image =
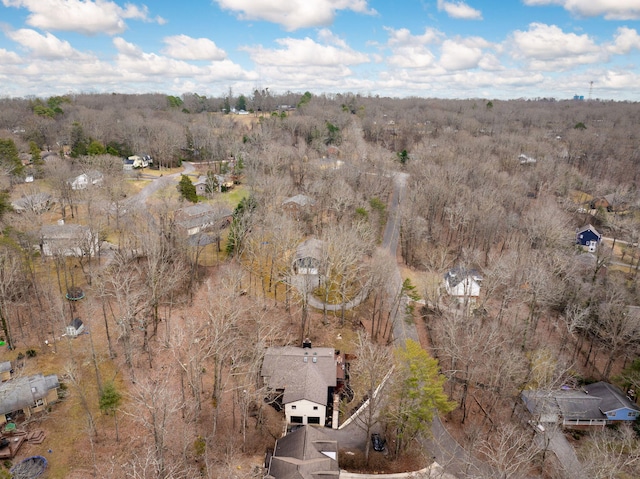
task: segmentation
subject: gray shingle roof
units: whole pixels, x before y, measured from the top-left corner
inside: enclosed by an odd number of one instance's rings
[[[7,414],[34,405],[36,400],[44,398],[49,390],[59,387],[58,379],[56,375],[50,375],[45,377],[42,373],[31,376],[17,378],[0,384],[0,414]]]
[[[90,231],[88,226],[76,224],[64,224],[60,225],[57,224],[53,225],[43,225],[40,231],[41,235],[44,240],[50,239],[57,240],[79,240],[85,238]]]
[[[12,205],[15,210],[19,212],[30,210],[36,212],[41,211],[47,207],[52,200],[51,195],[42,192],[31,195],[26,195],[12,202]]]
[[[284,205],[293,203],[298,205],[302,207],[307,206],[311,206],[315,205],[315,200],[307,195],[299,194],[292,197],[285,199],[282,204]]]
[[[323,256],[324,242],[316,238],[309,238],[302,243],[297,247],[294,260],[299,260],[305,258],[311,258],[317,260],[321,260]]]
[[[321,429],[310,426],[304,426],[278,440],[269,467],[267,478],[278,479],[316,479],[334,477],[339,477],[339,466],[337,460],[338,446],[337,441],[329,439]]]
[[[534,414],[548,414],[559,413],[564,420],[573,421],[578,420],[582,421],[593,420],[603,421],[607,419],[607,413],[611,413],[619,409],[627,408],[640,411],[639,407],[625,396],[617,387],[605,382],[598,382],[584,387],[580,390],[538,391],[524,391],[522,395],[528,410]]]
[[[616,387],[610,383],[602,382],[597,382],[584,387],[585,391],[590,395],[602,399],[599,408],[603,413],[608,413],[620,409],[629,408],[640,412],[640,408],[635,403],[630,400]]]
[[[284,390],[283,402],[286,404],[303,399],[325,405],[328,397],[328,387],[336,387],[336,364],[334,348],[304,348],[289,346],[284,347],[275,347],[267,349],[262,366],[262,375],[268,387],[274,390]]]

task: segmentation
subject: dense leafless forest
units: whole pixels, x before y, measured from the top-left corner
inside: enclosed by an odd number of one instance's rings
[[[18,361],[22,371],[59,374],[67,397],[38,422],[57,441],[51,454],[51,477],[257,477],[264,452],[282,432],[278,414],[265,403],[259,371],[265,346],[294,344],[307,335],[316,343],[355,352],[357,331],[364,329],[381,346],[390,342],[389,260],[377,252],[390,208],[400,209],[398,264],[421,300],[407,310],[447,380],[445,391],[458,407],[445,417],[457,441],[503,477],[562,477],[561,461],[546,454],[521,418],[519,393],[528,388],[542,389],[605,380],[627,389],[640,386],[634,364],[640,344],[639,240],[640,108],[636,103],[568,101],[397,99],[351,95],[271,94],[267,91],[224,97],[107,94],[0,100],[0,160],[2,167],[0,262],[0,318],[5,346],[0,359]],[[233,188],[206,187],[198,201],[235,212],[229,226],[217,227],[207,243],[193,242],[180,228],[179,212],[188,202],[177,193],[178,174],[189,163],[192,179],[232,173]],[[637,477],[640,446],[621,431],[599,430],[595,437],[581,432],[573,445],[589,477]],[[321,311],[310,306],[289,281],[296,246],[311,236],[327,243],[328,282],[313,293],[327,302],[345,304],[367,285],[368,298],[353,310]],[[480,296],[473,304],[456,305],[443,291],[442,276],[454,266],[476,271],[483,277]],[[81,254],[68,255],[69,246],[45,255],[42,230],[61,221],[88,227],[89,234],[72,246]],[[576,229],[591,224],[605,237],[592,255],[576,247]],[[75,315],[86,321],[92,334],[72,340],[60,336]],[[103,176],[96,187],[73,189],[69,179],[98,169]],[[124,171],[122,158],[149,154],[154,168]],[[394,173],[407,173],[406,194],[399,204],[391,205]],[[123,395],[116,407],[99,409],[99,399],[107,383]],[[287,212],[282,201],[300,194],[313,199],[313,204]],[[69,302],[64,297],[79,287],[87,294],[81,301]],[[29,207],[18,210],[11,203],[30,197]],[[149,193],[148,184],[162,181],[166,186]],[[33,204],[38,195],[46,195],[46,205]]]

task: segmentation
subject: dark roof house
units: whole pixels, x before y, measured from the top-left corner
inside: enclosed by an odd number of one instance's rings
[[[591,252],[595,251],[598,244],[602,239],[602,235],[590,224],[588,224],[583,227],[577,230],[576,233],[575,244],[578,245],[587,247]]]
[[[338,478],[340,474],[338,459],[338,446],[337,441],[331,439],[319,429],[311,426],[304,426],[277,440],[274,452],[268,464],[268,472],[264,479],[315,479]]]

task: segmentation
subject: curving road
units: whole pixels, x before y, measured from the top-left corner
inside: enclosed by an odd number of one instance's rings
[[[130,198],[125,203],[125,207],[133,207],[143,205],[146,203],[147,199],[160,190],[165,187],[168,186],[183,174],[187,175],[195,171],[193,163],[183,162],[183,171],[164,176],[156,177],[151,181],[137,193]]]
[[[409,298],[405,295],[397,300],[402,288],[402,278],[397,262],[397,252],[400,234],[401,216],[400,206],[405,198],[409,175],[405,173],[394,173],[393,178],[394,188],[386,226],[384,233],[382,247],[393,260],[395,267],[389,274],[390,279],[387,288],[389,299],[395,306],[392,314],[394,342],[399,345],[408,339],[420,343],[416,326],[412,318],[406,318],[404,312]],[[445,472],[454,474],[458,477],[463,478],[494,477],[493,471],[487,466],[462,448],[453,437],[449,434],[438,415],[434,415],[431,428],[431,436],[421,441],[423,445],[436,462],[443,466]]]

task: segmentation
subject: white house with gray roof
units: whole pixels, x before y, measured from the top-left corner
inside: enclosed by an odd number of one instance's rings
[[[287,424],[311,424],[324,425],[326,420],[328,402],[332,397],[333,390],[337,383],[337,371],[340,364],[333,348],[323,347],[317,348],[286,346],[268,348],[265,354],[261,373],[264,382],[272,392],[282,394],[282,403],[284,407]]]
[[[480,286],[482,281],[482,277],[476,270],[468,269],[461,267],[455,267],[448,271],[444,276],[444,283],[445,289],[448,295],[461,301],[468,301],[473,302],[480,294]]]

